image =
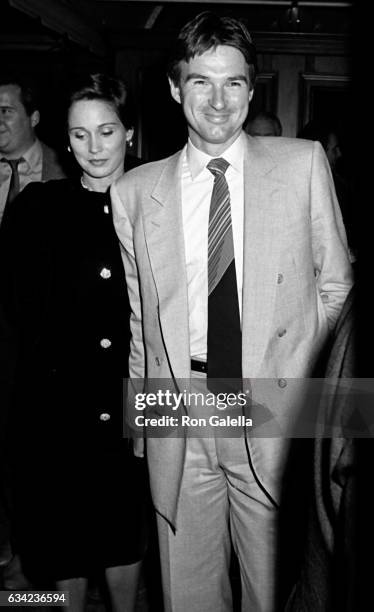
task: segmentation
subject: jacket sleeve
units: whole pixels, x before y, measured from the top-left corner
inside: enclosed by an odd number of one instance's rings
[[[140,292],[138,272],[135,256],[133,236],[133,228],[132,223],[128,215],[123,199],[120,194],[121,187],[114,183],[111,188],[111,195],[114,225],[120,242],[123,263],[125,271],[128,292],[131,310],[130,323],[131,335],[129,365],[129,374],[130,378],[144,378],[145,370],[145,358],[142,327],[142,308]]]
[[[325,308],[330,329],[334,327],[353,282],[352,268],[349,259],[349,254],[345,229],[335,191],[329,164],[320,143],[315,142],[313,150],[310,186],[313,259],[318,289]]]

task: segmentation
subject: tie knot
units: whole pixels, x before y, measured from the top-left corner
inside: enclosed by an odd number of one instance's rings
[[[4,157],[2,159],[1,157],[1,162],[8,163],[10,166],[12,170],[12,172],[16,171],[18,168],[19,162],[20,164],[23,160],[23,158],[22,157],[17,159],[8,159]]]
[[[216,176],[217,174],[221,174],[224,175],[227,169],[230,164],[223,158],[213,158],[207,165],[207,167],[212,174]]]

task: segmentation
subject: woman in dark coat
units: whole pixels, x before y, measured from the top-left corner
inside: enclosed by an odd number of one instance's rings
[[[69,148],[81,169],[81,178],[31,184],[17,197],[2,224],[0,276],[1,302],[9,354],[15,356],[15,378],[9,422],[14,483],[15,548],[20,556],[24,573],[36,583],[55,581],[59,589],[70,590],[71,609],[83,609],[88,576],[93,572],[104,570],[114,610],[133,610],[141,561],[145,553],[146,477],[143,460],[135,457],[125,436],[123,418],[123,381],[128,376],[129,328],[129,305],[119,246],[112,222],[109,187],[123,172],[126,147],[134,134],[126,112],[126,88],[120,80],[103,75],[92,75],[71,95],[68,113]]]

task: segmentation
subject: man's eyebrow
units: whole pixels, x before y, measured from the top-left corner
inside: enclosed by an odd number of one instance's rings
[[[185,79],[185,82],[188,82],[189,80],[198,79],[205,79],[209,78],[205,75],[197,73],[189,73]]]
[[[243,74],[237,74],[239,75],[232,76],[227,79],[230,81],[243,81],[246,83],[250,82],[249,81],[247,76]]]
[[[185,81],[186,83],[191,80],[199,79],[203,79],[204,80],[209,79],[209,76],[203,74],[197,73],[191,73],[186,76]],[[242,81],[248,84],[249,80],[247,76],[244,74],[240,74],[232,76],[231,76],[226,79],[231,82],[234,81]]]

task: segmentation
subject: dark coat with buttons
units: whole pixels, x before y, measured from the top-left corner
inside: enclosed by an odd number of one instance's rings
[[[15,368],[8,378],[14,381],[10,394],[12,398],[11,418],[13,435],[28,447],[40,437],[45,444],[47,435],[52,443],[76,439],[78,444],[122,436],[122,381],[128,374],[129,328],[129,304],[119,245],[113,225],[109,195],[83,190],[79,181],[59,180],[46,183],[33,183],[26,187],[13,204],[12,209],[1,229],[0,237],[1,343],[2,355]]]
[[[89,575],[92,571],[136,562],[144,556],[146,541],[146,517],[147,481],[143,461],[134,457],[124,431],[124,381],[128,373],[129,331],[129,303],[119,244],[113,225],[109,193],[97,193],[84,190],[79,181],[60,180],[28,185],[15,200],[0,230],[0,348],[7,371],[3,379],[9,409],[6,429],[13,501],[12,524],[13,545],[20,556],[24,573],[33,581],[62,579]]]

